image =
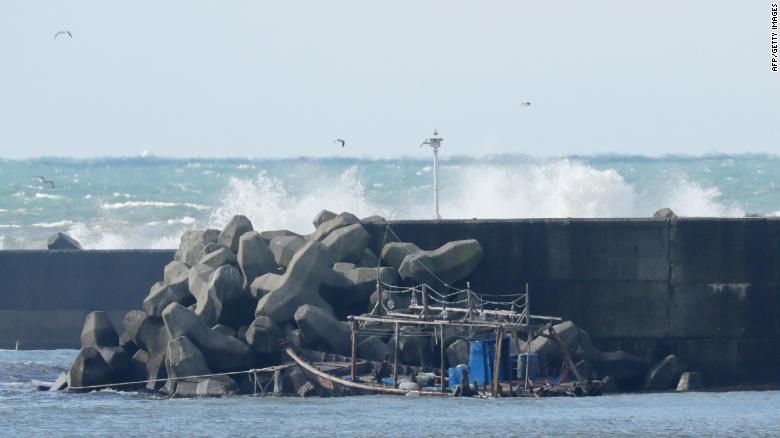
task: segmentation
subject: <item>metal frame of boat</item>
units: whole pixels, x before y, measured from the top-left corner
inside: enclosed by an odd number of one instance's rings
[[[401,287],[378,283],[379,298],[371,313],[348,317],[351,327],[351,359],[348,379],[331,374],[306,361],[292,345],[285,345],[286,354],[299,366],[320,395],[331,396],[370,394],[411,395],[444,397],[456,395],[471,395],[483,397],[565,395],[598,395],[601,381],[586,381],[578,372],[564,344],[552,326],[562,318],[552,316],[534,315],[530,313],[528,287],[520,294],[491,295],[481,296],[473,292],[468,284],[466,289],[453,289],[449,294],[441,294],[425,284],[413,287]],[[576,376],[577,382],[566,388],[548,386],[533,388],[528,375],[528,365],[521,387],[499,381],[503,340],[507,335],[519,345],[519,337],[522,333],[526,338],[526,354],[530,354],[530,344],[535,337],[542,336],[551,339],[559,349],[566,363]],[[445,361],[445,330],[450,328],[477,332],[494,334],[496,340],[495,357],[493,361],[492,382],[488,388],[472,390],[466,381],[461,382],[461,391],[447,391]],[[433,331],[429,334],[416,332],[416,336],[432,336],[438,339],[440,354],[439,386],[437,391],[423,388],[412,390],[399,388],[398,381],[399,357],[399,339],[405,334],[399,329],[406,326],[415,326]],[[377,334],[377,327],[391,326],[395,340],[392,385],[361,382],[358,375],[358,336],[363,332]],[[410,295],[407,306],[400,309],[395,308],[406,294]],[[422,301],[421,305],[417,299],[418,293]]]

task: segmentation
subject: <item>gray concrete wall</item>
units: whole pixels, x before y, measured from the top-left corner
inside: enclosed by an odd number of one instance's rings
[[[485,250],[485,259],[470,278],[472,288],[481,292],[520,291],[529,283],[532,313],[558,315],[574,321],[588,331],[597,346],[603,349],[625,349],[655,361],[673,352],[687,361],[690,368],[703,371],[709,384],[728,385],[780,381],[780,218],[747,218],[742,219],[576,219],[418,222],[414,221],[390,222],[390,227],[402,240],[415,242],[424,249],[433,249],[450,240],[477,238]],[[385,238],[385,224],[370,225],[374,248],[378,249]]]
[[[517,292],[530,284],[532,312],[568,317],[586,329],[601,349],[627,349],[652,361],[672,352],[680,356],[694,369],[703,371],[709,384],[780,382],[780,218],[750,218],[742,219],[680,219],[671,221],[648,219],[576,219],[468,221],[400,221],[388,223],[401,240],[414,242],[424,249],[433,249],[448,241],[476,237],[485,249],[485,258],[470,278],[472,288],[479,292]],[[173,258],[173,251],[0,251],[0,348],[10,348],[18,338],[26,348],[76,347],[84,315],[92,309],[107,310],[116,324],[129,309],[138,309],[151,284],[161,279],[163,266]],[[385,223],[365,225],[372,236],[372,245],[377,252],[385,238]]]
[[[119,326],[121,319],[127,311],[139,308],[151,285],[162,279],[164,265],[173,259],[174,250],[65,251],[31,250],[27,251],[0,251],[0,348],[13,348],[18,338],[22,348],[73,348],[79,345],[79,337],[84,318],[88,312],[97,309],[107,311],[113,323]]]

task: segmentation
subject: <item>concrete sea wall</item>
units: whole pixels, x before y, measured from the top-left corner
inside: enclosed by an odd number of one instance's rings
[[[424,249],[433,249],[448,241],[469,238],[479,239],[486,256],[469,281],[477,292],[517,292],[529,285],[533,313],[556,315],[571,319],[588,331],[597,347],[605,350],[622,349],[639,354],[653,362],[671,352],[682,358],[691,370],[702,371],[708,384],[728,385],[780,382],[780,218],[747,218],[743,219],[588,219],[433,221],[395,221],[388,224],[401,240],[414,242]],[[0,251],[0,348],[11,348],[18,338],[25,348],[77,347],[83,317],[89,310],[105,309],[116,324],[129,309],[137,309],[153,283],[161,279],[163,266],[172,259],[173,251]],[[384,223],[365,224],[372,237],[372,245],[377,252],[383,241],[393,240]]]
[[[528,282],[532,313],[558,315],[574,321],[590,334],[596,346],[603,350],[622,349],[644,356],[652,363],[672,352],[685,360],[691,370],[701,370],[709,385],[751,384],[780,381],[780,218],[747,218],[742,219],[577,219],[420,222],[412,221],[392,223],[391,227],[401,240],[415,242],[424,249],[432,249],[447,241],[468,238],[477,238],[484,248],[485,258],[471,277],[472,288],[478,291],[520,291]],[[374,247],[378,248],[384,238],[384,225],[373,225]]]
[[[25,349],[73,348],[79,347],[80,333],[86,314],[93,310],[105,310],[116,327],[121,327],[122,316],[130,310],[138,309],[152,284],[163,279],[163,267],[173,258],[174,250],[114,250],[108,251],[25,250],[21,251],[0,251],[0,348],[14,348],[16,341]]]

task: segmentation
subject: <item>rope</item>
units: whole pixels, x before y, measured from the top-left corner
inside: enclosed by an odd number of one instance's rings
[[[241,371],[196,375],[143,380],[139,381],[124,382],[74,387],[68,387],[67,390],[75,390],[98,389],[120,386],[139,385],[139,384],[163,382],[168,380],[179,381],[177,380],[193,379],[244,374],[253,374],[259,372],[269,372],[293,366],[293,364],[288,364],[286,365]]]

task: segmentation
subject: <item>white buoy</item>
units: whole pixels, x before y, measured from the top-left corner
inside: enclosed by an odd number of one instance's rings
[[[421,143],[420,147],[424,145],[429,145],[433,150],[434,159],[433,160],[434,198],[435,212],[434,219],[441,219],[439,211],[438,181],[438,151],[444,138],[439,137],[438,131],[434,129],[433,137],[429,138],[422,143]]]

